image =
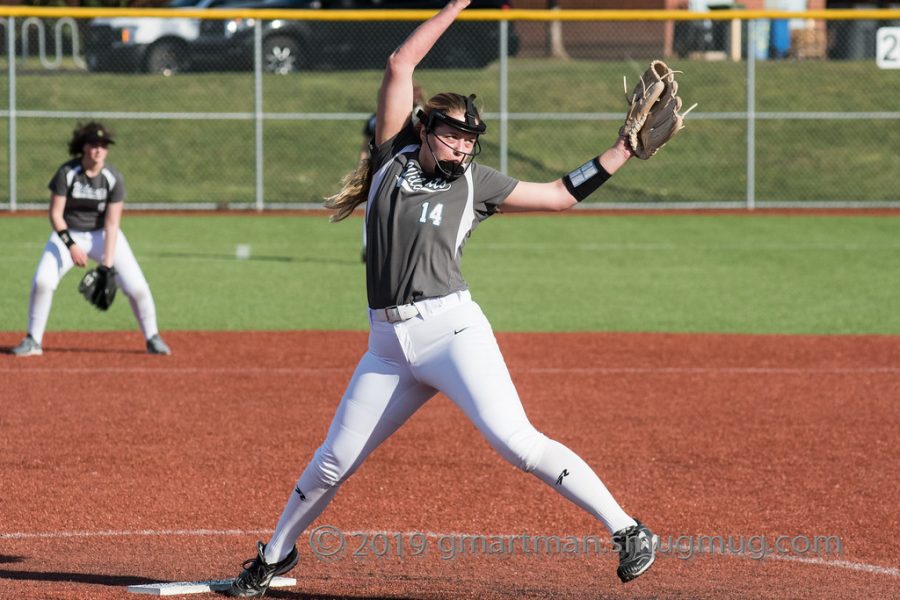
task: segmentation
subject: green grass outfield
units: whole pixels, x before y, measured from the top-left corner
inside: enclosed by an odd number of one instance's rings
[[[556,215],[492,217],[478,228],[467,245],[462,268],[475,296],[498,331],[620,331],[830,334],[900,334],[900,311],[895,310],[900,292],[900,216],[672,215],[646,214],[633,216]],[[321,216],[248,215],[170,216],[126,214],[123,227],[153,290],[162,330],[366,329],[364,269],[359,260],[361,218],[331,225],[323,211]],[[2,216],[0,226],[0,331],[24,331],[31,277],[50,229],[44,216]],[[80,271],[67,275],[55,297],[48,330],[129,330],[137,327],[127,302],[121,296],[107,314],[94,310],[76,293]],[[250,260],[235,259],[237,244],[251,245]]]

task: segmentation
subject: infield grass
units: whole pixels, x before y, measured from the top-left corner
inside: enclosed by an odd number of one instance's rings
[[[631,216],[496,216],[481,224],[466,247],[463,270],[475,296],[498,331],[620,331],[821,334],[900,334],[900,312],[895,309],[900,291],[900,218],[879,216],[773,216],[649,215]],[[122,226],[150,283],[163,330],[366,329],[364,268],[359,260],[361,218],[330,225],[324,212],[321,216],[159,216],[127,214]],[[30,279],[49,230],[45,217],[0,217],[0,330],[25,331]],[[76,292],[80,270],[66,276],[56,294],[48,330],[127,330],[137,327],[127,302],[121,297],[107,314],[92,309]],[[250,260],[236,259],[237,244],[251,245]]]

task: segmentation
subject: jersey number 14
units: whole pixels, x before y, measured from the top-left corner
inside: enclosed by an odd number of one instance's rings
[[[421,223],[427,223],[428,220],[431,220],[434,226],[439,226],[442,219],[443,203],[437,203],[429,214],[429,202],[423,202],[422,211],[419,221]]]

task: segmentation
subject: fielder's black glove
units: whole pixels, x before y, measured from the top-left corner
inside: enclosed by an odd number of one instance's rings
[[[95,269],[88,271],[82,279],[79,285],[79,292],[92,304],[97,308],[105,311],[110,307],[114,300],[117,290],[116,279],[116,272],[114,267],[107,267],[100,265]]]

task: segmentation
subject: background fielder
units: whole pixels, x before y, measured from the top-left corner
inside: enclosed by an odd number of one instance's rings
[[[150,289],[124,234],[119,227],[126,195],[124,177],[114,166],[106,163],[109,145],[114,143],[112,132],[101,123],[93,121],[76,127],[69,143],[69,152],[74,158],[59,167],[49,184],[51,193],[49,215],[52,231],[42,253],[32,281],[28,315],[28,333],[21,343],[10,352],[18,356],[33,356],[43,354],[42,343],[51,308],[53,296],[65,274],[75,266],[85,267],[90,258],[103,267],[115,269],[117,284],[128,298],[135,316],[146,340],[147,353],[168,355],[172,352],[159,335],[154,301]]]

